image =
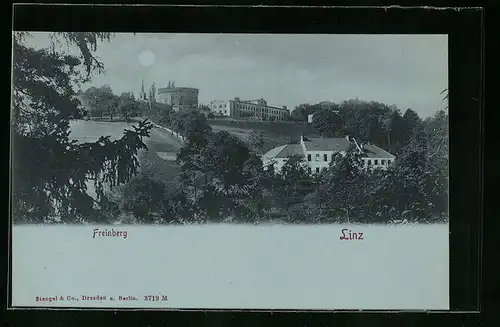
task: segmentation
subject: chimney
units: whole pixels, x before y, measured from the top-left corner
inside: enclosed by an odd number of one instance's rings
[[[300,137],[300,142],[303,143],[304,141],[304,137],[302,133]]]
[[[363,152],[362,149],[358,143],[355,139],[356,138],[352,138],[352,140],[354,143],[358,151],[358,152],[362,153]]]

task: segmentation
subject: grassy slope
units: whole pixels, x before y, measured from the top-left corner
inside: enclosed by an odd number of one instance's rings
[[[319,136],[311,124],[294,122],[263,122],[241,121],[234,121],[213,119],[209,121],[210,126],[216,131],[227,131],[237,136],[246,142],[249,136],[252,131],[259,131],[263,132],[264,138],[264,148],[259,152],[264,153],[277,146],[289,143],[298,143],[301,134],[311,136]]]
[[[156,152],[149,150],[151,151],[141,151],[139,154],[140,167],[141,173],[143,173],[163,181],[168,185],[172,185],[176,183],[176,180],[180,173],[180,166],[174,161],[165,160],[159,157]]]

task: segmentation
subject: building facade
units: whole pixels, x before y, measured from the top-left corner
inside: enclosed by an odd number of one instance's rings
[[[257,100],[241,100],[238,98],[231,100],[214,100],[210,102],[208,106],[213,114],[218,115],[238,118],[242,118],[260,120],[286,120],[290,113],[286,106],[280,108],[278,107],[268,106],[266,101],[262,98]]]
[[[341,155],[345,155],[350,146],[355,146],[361,155],[365,168],[370,168],[386,169],[395,162],[395,156],[380,148],[371,144],[367,144],[359,145],[355,139],[347,136],[344,138],[307,138],[301,135],[300,144],[289,144],[274,148],[262,156],[264,166],[269,169],[274,169],[275,173],[279,173],[290,156],[297,155],[302,156],[307,167],[309,173],[320,173],[321,170],[328,168],[336,153],[340,153]]]
[[[158,89],[158,101],[166,104],[171,105],[174,110],[178,110],[193,109],[198,107],[198,100],[199,90],[195,88],[185,87],[176,87],[173,82],[169,82],[167,87],[161,88]]]

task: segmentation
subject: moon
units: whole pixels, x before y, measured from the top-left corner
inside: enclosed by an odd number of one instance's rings
[[[147,67],[153,65],[155,61],[156,56],[155,55],[151,50],[143,50],[138,56],[138,60],[140,64],[144,67]]]

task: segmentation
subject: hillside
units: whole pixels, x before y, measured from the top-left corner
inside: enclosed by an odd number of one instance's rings
[[[300,122],[295,122],[245,121],[241,121],[222,119],[211,119],[207,121],[214,131],[227,131],[237,136],[246,142],[249,136],[252,131],[259,131],[263,132],[264,140],[264,146],[261,152],[264,153],[277,146],[288,143],[295,143],[299,141],[301,134],[311,136],[320,136],[311,124]]]

